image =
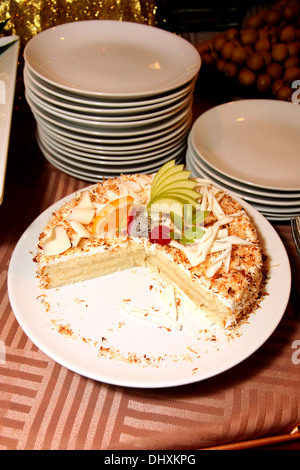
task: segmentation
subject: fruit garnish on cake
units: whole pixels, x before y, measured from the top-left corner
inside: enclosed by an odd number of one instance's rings
[[[38,276],[43,287],[52,288],[101,276],[118,271],[141,266],[148,268],[167,284],[175,286],[185,295],[215,323],[228,327],[235,324],[253,310],[262,288],[263,270],[262,251],[255,227],[243,207],[225,191],[214,186],[209,180],[193,178],[183,165],[177,165],[173,159],[161,167],[154,176],[141,174],[127,175],[105,180],[83,191],[79,192],[52,215],[38,240],[36,258]]]
[[[155,213],[169,214],[169,218],[173,225],[173,229],[167,229],[164,225],[154,228],[154,239],[161,243],[166,243],[165,240],[177,239],[182,243],[193,243],[195,238],[201,238],[205,232],[200,228],[209,212],[200,210],[198,202],[201,198],[201,194],[195,189],[198,183],[194,180],[190,179],[191,171],[184,170],[182,165],[175,165],[175,161],[170,161],[161,168],[155,176],[151,188],[150,199],[147,205],[147,209],[151,220]],[[158,231],[161,233],[158,237],[155,236]]]
[[[162,166],[161,168],[156,174],[151,186],[150,199],[148,203],[147,208],[149,211],[154,209],[159,210],[170,209],[178,214],[183,216],[184,206],[188,204],[192,206],[196,206],[197,202],[201,196],[194,188],[198,185],[195,181],[190,179],[191,171],[183,170],[183,165],[175,165],[175,161],[171,161]]]
[[[133,197],[129,196],[123,196],[113,200],[104,205],[100,210],[95,217],[93,221],[93,234],[99,234],[104,232],[108,232],[111,230],[115,230],[117,235],[122,233],[125,228],[127,228],[128,218],[130,209],[133,205],[134,201]]]

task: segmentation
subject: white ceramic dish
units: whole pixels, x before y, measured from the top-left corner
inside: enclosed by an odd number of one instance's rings
[[[248,184],[243,186],[243,183],[236,182],[230,178],[214,170],[210,167],[202,160],[200,160],[198,156],[195,156],[193,150],[189,147],[189,159],[192,160],[194,165],[203,170],[207,172],[213,178],[232,191],[239,194],[243,197],[254,199],[261,202],[271,201],[275,203],[279,202],[283,205],[290,205],[290,202],[296,202],[296,205],[300,199],[300,192],[296,192],[288,191],[289,192],[267,190],[263,191],[256,188],[254,186],[249,188]]]
[[[183,109],[177,112],[169,118],[163,119],[158,122],[147,124],[147,122],[141,126],[133,124],[131,127],[113,127],[109,126],[101,127],[102,126],[93,127],[89,125],[80,125],[66,120],[61,117],[55,117],[34,103],[27,96],[27,99],[32,111],[35,115],[37,120],[42,119],[53,125],[57,126],[69,132],[80,134],[83,136],[94,137],[113,137],[117,138],[127,137],[144,136],[151,133],[157,133],[162,130],[170,128],[180,122],[184,119],[188,119],[192,111],[190,105],[186,105]]]
[[[62,160],[52,155],[47,151],[43,149],[43,153],[46,159],[54,166],[63,172],[69,175],[87,182],[93,183],[97,182],[103,178],[111,178],[120,176],[120,171],[113,169],[102,168],[97,171],[89,170],[84,170],[79,168],[74,165],[67,164]],[[151,170],[154,174],[161,166],[160,160]],[[183,162],[184,153],[180,154],[179,158],[174,161],[178,164]],[[128,166],[127,168],[124,170],[128,170]]]
[[[277,192],[275,195],[274,192],[268,192],[266,191],[264,196],[259,196],[254,193],[256,192],[246,191],[242,183],[238,184],[232,183],[232,180],[215,171],[210,167],[203,161],[198,158],[194,153],[192,148],[189,147],[189,159],[194,161],[195,166],[201,169],[208,175],[227,189],[239,194],[243,198],[251,202],[254,202],[260,204],[266,204],[284,208],[285,207],[293,207],[297,206],[300,207],[300,193],[294,193],[292,192],[284,193],[284,196],[288,195],[290,197],[282,197],[282,192]]]
[[[81,144],[86,148],[90,145],[95,146],[102,145],[134,145],[142,147],[145,143],[147,147],[152,141],[154,145],[159,141],[167,139],[171,134],[178,133],[190,126],[192,116],[189,115],[178,122],[166,128],[154,133],[125,136],[111,136],[107,135],[97,136],[93,136],[84,134],[74,131],[73,132],[47,120],[42,116],[33,112],[38,125],[42,127],[45,131],[66,140],[70,142]]]
[[[278,205],[275,200],[272,204],[268,204],[265,200],[261,203],[256,202],[240,191],[234,189],[230,186],[226,185],[223,180],[216,178],[211,172],[207,172],[205,167],[197,163],[199,162],[194,160],[192,155],[188,149],[186,156],[186,164],[187,168],[191,170],[194,177],[199,177],[209,179],[217,186],[226,190],[230,192],[236,196],[245,200],[251,204],[254,208],[262,213],[268,220],[272,221],[276,220],[277,222],[282,221],[290,221],[291,217],[299,215],[300,211],[300,206],[298,200],[298,205]]]
[[[9,265],[8,280],[9,298],[16,317],[24,331],[37,347],[54,360],[73,371],[89,378],[116,385],[143,388],[156,388],[177,386],[200,381],[221,373],[240,363],[252,354],[267,340],[277,327],[285,311],[289,297],[291,284],[291,273],[288,258],[282,242],[269,222],[247,203],[242,202],[257,226],[262,239],[265,251],[270,258],[271,271],[267,289],[269,295],[265,296],[260,308],[240,330],[240,335],[230,339],[224,334],[207,325],[203,325],[206,332],[196,340],[185,328],[181,331],[169,331],[127,315],[119,307],[122,299],[130,297],[135,305],[159,305],[156,284],[152,277],[142,270],[119,273],[75,285],[48,291],[41,291],[37,284],[32,256],[39,235],[51,213],[59,207],[63,201],[59,201],[43,213],[30,225],[17,244]],[[76,337],[72,339],[61,334],[50,324],[53,320],[59,325],[69,324]],[[109,349],[106,357],[99,354],[101,346]],[[50,306],[48,311],[42,304],[46,302]],[[137,360],[133,364],[130,357]],[[113,356],[108,358],[110,350]],[[150,283],[155,288],[149,289]]]
[[[8,152],[13,108],[14,99],[17,67],[19,51],[19,36],[10,36],[1,38],[0,39],[0,46],[7,44],[15,40],[18,41],[13,44],[4,52],[0,56],[0,204],[2,203],[4,195],[4,191]]]
[[[186,144],[186,139],[181,138],[176,140],[171,144],[153,151],[145,152],[141,152],[134,156],[132,153],[126,154],[116,153],[112,155],[103,153],[89,153],[85,151],[81,151],[80,149],[71,149],[56,142],[46,134],[39,130],[39,136],[42,142],[48,145],[53,151],[72,159],[84,162],[91,163],[115,165],[120,165],[136,163],[146,162],[158,159],[171,152],[176,150],[179,146]]]
[[[26,92],[32,101],[36,102],[40,107],[44,107],[47,111],[51,112],[55,115],[62,115],[67,118],[90,122],[99,123],[97,122],[128,123],[139,121],[143,121],[158,118],[162,116],[166,116],[188,103],[191,98],[191,94],[189,94],[185,97],[183,99],[177,100],[167,106],[163,106],[152,111],[142,114],[129,114],[129,115],[121,113],[112,115],[108,114],[102,114],[102,111],[93,114],[88,111],[83,112],[61,107],[52,103],[51,104],[35,93],[35,91],[28,88],[26,88]]]
[[[137,141],[130,139],[129,140],[123,139],[117,141],[109,139],[94,143],[71,138],[73,137],[57,133],[56,129],[52,129],[44,123],[38,121],[38,127],[39,131],[51,139],[52,142],[57,144],[74,152],[80,151],[84,153],[93,153],[99,155],[110,157],[111,156],[132,156],[154,151],[154,152],[159,151],[163,148],[171,146],[180,139],[186,139],[190,126],[190,120],[172,131],[156,136],[150,136],[150,138],[141,141],[138,139]]]
[[[178,88],[193,79],[199,71],[201,62],[199,54],[195,48],[187,41],[176,35],[155,27],[130,22],[98,20],[72,22],[48,29],[40,33],[28,42],[24,51],[24,57],[29,69],[46,82],[67,91],[84,95],[96,97],[106,96],[119,97],[141,97],[157,95]]]
[[[179,149],[186,149],[186,142],[182,140],[178,141],[175,145],[159,151],[160,152],[139,155],[138,158],[125,158],[121,156],[117,156],[110,158],[103,159],[99,158],[85,157],[75,152],[71,152],[64,148],[61,148],[51,142],[46,136],[41,133],[38,133],[38,139],[43,145],[46,148],[55,155],[62,159],[64,159],[69,163],[73,162],[79,166],[83,165],[87,168],[89,167],[93,168],[94,165],[102,167],[108,166],[122,168],[133,166],[137,167],[141,163],[141,167],[146,164],[147,165],[152,164],[152,162],[157,162],[172,154],[176,154]]]
[[[39,77],[35,77],[25,64],[24,69],[24,82],[26,87],[34,91],[42,99],[52,104],[76,111],[105,114],[110,115],[126,115],[128,116],[138,114],[142,112],[146,113],[167,106],[193,92],[195,85],[195,79],[183,86],[171,92],[157,95],[147,99],[124,100],[108,99],[102,98],[102,100],[94,99],[78,95],[70,94],[66,92],[62,94],[59,89],[43,82]]]
[[[111,117],[74,113],[72,113],[65,111],[58,107],[49,105],[34,95],[30,90],[26,89],[26,93],[25,93],[27,100],[30,105],[33,103],[55,119],[58,118],[77,125],[89,126],[96,129],[100,127],[109,128],[127,128],[143,126],[159,122],[164,119],[170,118],[175,114],[192,103],[192,97],[190,96],[179,102],[176,102],[174,105],[162,110],[145,115],[125,116],[117,116]]]
[[[185,153],[185,145],[182,145],[174,151],[166,153],[166,155],[160,156],[157,159],[150,162],[139,162],[141,163],[132,162],[129,164],[120,164],[115,166],[108,163],[104,165],[101,161],[96,164],[87,164],[70,158],[49,148],[45,143],[38,139],[38,143],[43,154],[48,161],[63,171],[70,174],[75,174],[82,179],[88,181],[96,182],[104,176],[118,176],[122,173],[150,173],[155,172],[166,162],[174,158],[175,160],[182,159]]]
[[[300,110],[299,106],[286,102],[275,100],[254,99],[236,101],[217,106],[204,113],[196,120],[191,131],[191,140],[194,148],[204,162],[212,168],[220,173],[246,185],[260,188],[284,191],[300,191],[300,161],[299,157],[300,139]]]

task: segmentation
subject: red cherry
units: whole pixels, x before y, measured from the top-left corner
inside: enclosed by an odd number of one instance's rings
[[[127,226],[129,226],[131,222],[135,219],[135,216],[133,215],[128,215],[127,218]]]
[[[161,225],[160,225],[153,228],[149,236],[149,239],[151,243],[157,243],[163,245],[167,245],[171,241],[170,234],[170,230],[167,226]]]

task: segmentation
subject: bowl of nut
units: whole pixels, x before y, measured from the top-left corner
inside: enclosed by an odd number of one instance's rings
[[[294,93],[300,84],[300,0],[278,0],[268,9],[263,9],[245,19],[242,28],[231,27],[225,31],[217,32],[209,39],[195,45],[201,57],[203,74],[207,74],[216,79],[218,84],[231,87],[239,94],[247,97],[251,96],[291,101]]]

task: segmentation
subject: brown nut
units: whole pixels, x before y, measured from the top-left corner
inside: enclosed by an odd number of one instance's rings
[[[294,26],[292,25],[287,25],[281,29],[279,37],[279,41],[283,43],[287,43],[292,42],[296,40],[296,30]]]
[[[273,62],[268,66],[266,70],[267,74],[269,74],[272,80],[277,80],[281,78],[282,77],[283,69],[281,65],[279,63]]]
[[[233,41],[227,41],[222,47],[220,51],[220,54],[222,58],[226,60],[230,60],[234,49],[236,47]]]
[[[284,79],[277,79],[279,80],[275,80],[272,85],[272,89],[271,90],[273,95],[276,96],[277,93],[279,89],[280,88],[285,85]]]
[[[246,23],[246,27],[249,28],[259,29],[263,24],[263,20],[260,14],[254,14],[248,19]]]
[[[296,80],[300,80],[300,68],[296,66],[294,66],[285,70],[284,75],[283,77],[286,82],[291,83]]]
[[[276,94],[276,97],[278,100],[289,101],[291,100],[291,98],[293,91],[288,85],[283,85],[283,86],[279,88]]]
[[[273,60],[274,60],[277,62],[284,62],[288,56],[289,54],[288,48],[286,44],[282,43],[272,44],[272,48],[271,52]]]
[[[265,64],[264,59],[261,53],[259,52],[254,52],[254,53],[248,56],[246,62],[247,67],[251,70],[255,72],[259,71],[260,70],[264,67]]]
[[[240,84],[246,87],[248,87],[254,85],[256,80],[256,76],[254,72],[246,68],[242,68],[244,69],[241,69],[238,76],[238,80]]]
[[[223,72],[227,77],[231,78],[231,79],[236,77],[238,75],[238,71],[239,71],[238,67],[235,63],[231,62],[226,62],[226,63],[223,68]]]
[[[224,33],[216,33],[212,39],[212,44],[215,51],[220,51],[222,47],[227,41],[227,39]]]
[[[296,66],[297,68],[300,64],[300,59],[296,56],[291,56],[287,58],[283,65],[284,69],[288,69],[288,68]]]
[[[269,39],[267,38],[259,38],[254,45],[254,47],[255,51],[259,52],[264,51],[269,51],[271,48],[271,43]]]
[[[265,93],[272,88],[271,87],[272,82],[271,78],[268,74],[264,73],[266,74],[261,74],[257,77],[256,86],[257,90],[261,93]]]
[[[253,44],[257,41],[258,37],[258,33],[256,29],[252,28],[246,28],[242,30],[241,33],[240,37],[241,43],[245,45],[248,44],[252,45]]]
[[[232,53],[231,58],[232,62],[236,63],[240,67],[244,65],[246,61],[248,54],[246,47],[242,46],[239,46],[235,47]]]

